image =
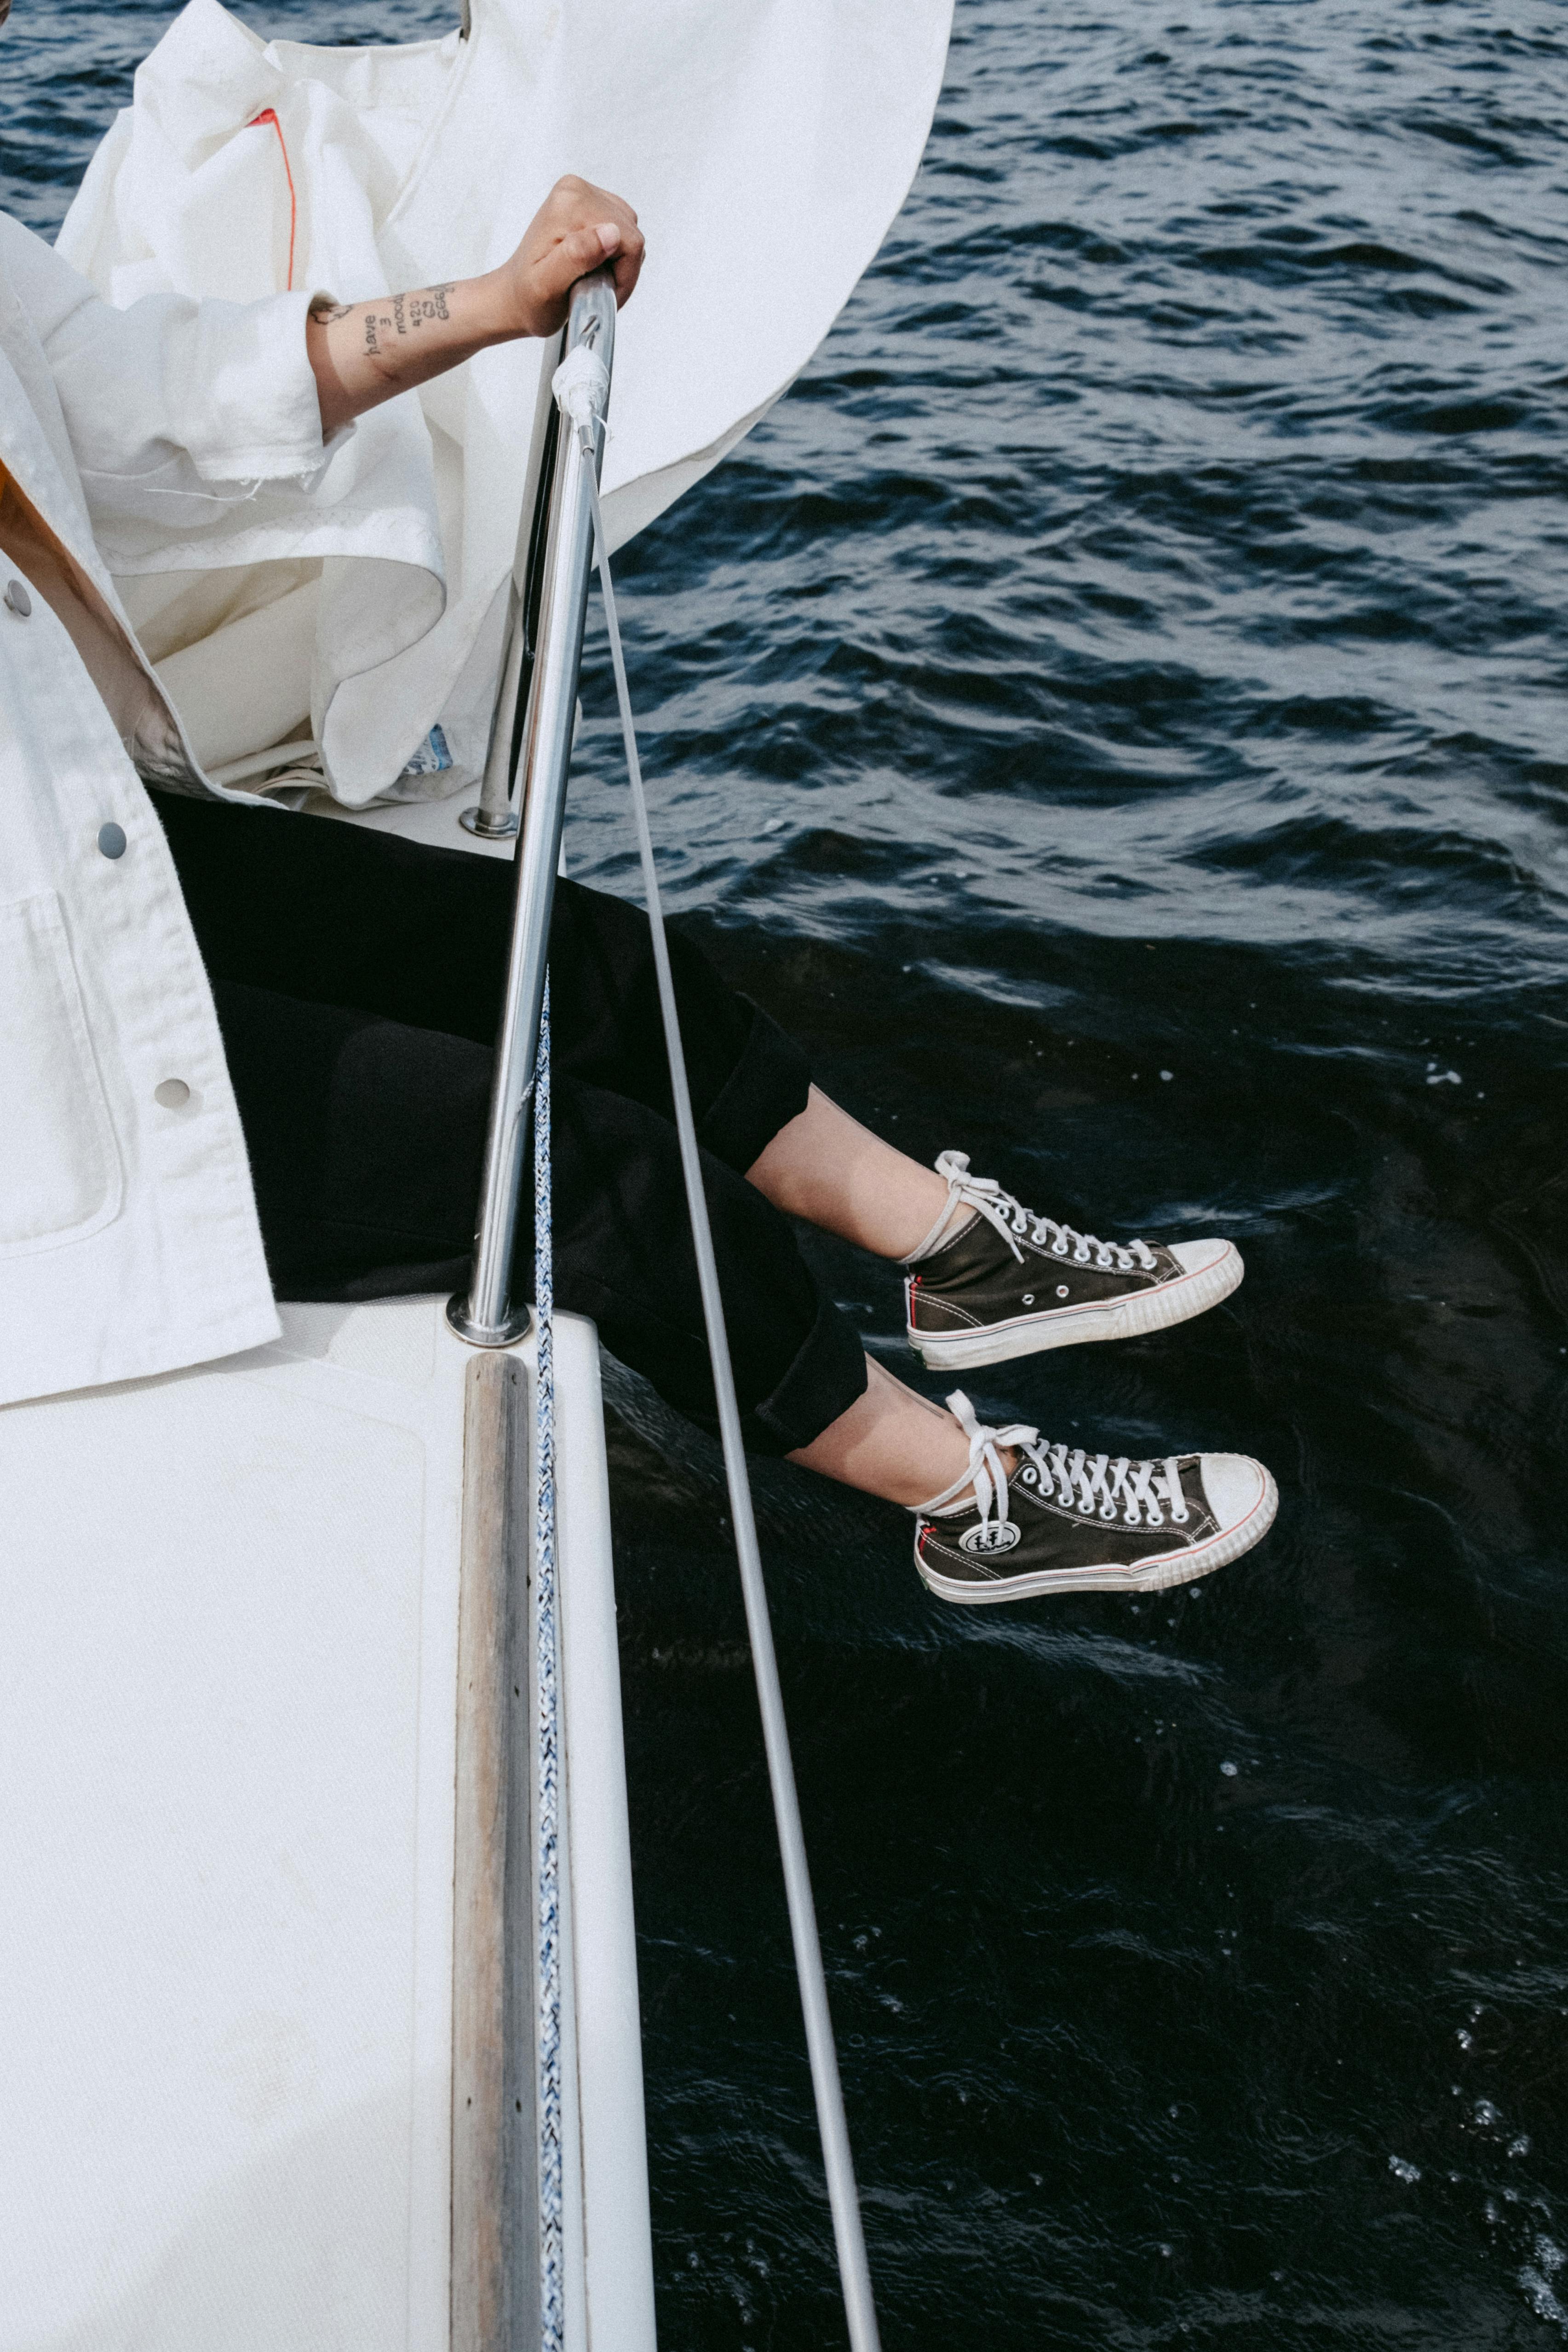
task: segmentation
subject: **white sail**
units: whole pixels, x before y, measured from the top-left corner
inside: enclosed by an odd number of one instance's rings
[[[486,270],[507,255],[557,175],[571,170],[626,194],[647,229],[650,260],[620,332],[605,503],[612,541],[622,543],[705,474],[767,410],[808,361],[882,241],[918,165],[940,81],[952,0],[473,0],[470,32],[402,47],[336,49],[261,40],[214,0],[192,0],[137,74],[134,102],[109,132],[62,229],[59,249],[117,304],[155,289],[250,298],[290,286],[356,298]],[[192,536],[139,549],[120,584],[205,761],[229,763],[305,730],[321,748],[330,790],[343,804],[444,795],[473,781],[484,764],[535,410],[541,346],[527,343],[483,353],[463,371],[363,420],[314,495],[307,530],[291,495],[258,492],[254,564],[211,572]]]

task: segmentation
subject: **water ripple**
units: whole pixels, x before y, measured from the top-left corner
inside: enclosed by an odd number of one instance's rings
[[[964,0],[927,163],[887,246],[802,383],[741,452],[622,560],[628,639],[671,895],[735,975],[808,1040],[825,1084],[917,1152],[959,1143],[1036,1203],[1102,1231],[1236,1232],[1249,1280],[1224,1310],[1173,1335],[977,1375],[980,1409],[1142,1453],[1178,1442],[1255,1448],[1281,1477],[1280,1529],[1247,1563],[1166,1601],[947,1615],[915,1582],[898,1516],[763,1465],[758,1494],[887,2340],[934,2351],[970,2334],[992,2347],[1531,2343],[1564,2333],[1568,1669],[1561,1499],[1568,1370],[1568,471],[1561,288],[1568,237],[1568,34],[1548,1],[1210,5],[1155,15],[1134,0]],[[839,2340],[798,2015],[716,1461],[614,1367],[611,1414],[663,2338],[716,2352]],[[48,227],[165,9],[20,0],[5,58],[5,201]],[[575,873],[635,891],[609,680],[596,637],[568,847]],[[435,28],[420,0],[243,6],[259,26],[349,40]],[[903,1363],[897,1273],[824,1243],[816,1262],[884,1360]]]

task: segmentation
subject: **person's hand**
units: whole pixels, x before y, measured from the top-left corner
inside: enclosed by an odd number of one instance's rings
[[[502,282],[516,333],[541,337],[555,333],[565,322],[572,284],[601,265],[612,270],[619,306],[626,304],[638,280],[645,247],[635,212],[621,197],[569,174],[558,181],[509,260],[494,276]]]
[[[359,303],[314,302],[305,327],[307,353],[315,376],[324,436],[329,436],[367,410],[450,369],[481,351],[518,338],[551,336],[566,320],[571,287],[580,278],[602,266],[612,274],[619,305],[628,300],[640,275],[645,245],[633,211],[621,198],[570,175],[559,181],[509,260],[482,278],[453,281]]]

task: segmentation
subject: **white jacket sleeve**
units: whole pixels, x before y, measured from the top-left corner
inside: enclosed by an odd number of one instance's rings
[[[348,435],[339,434],[324,446],[316,383],[307,353],[305,324],[312,296],[300,291],[243,304],[166,293],[146,296],[123,311],[111,306],[51,247],[7,216],[0,215],[0,247],[12,286],[46,355],[90,509],[96,517],[144,517],[172,496],[199,494],[204,503],[248,498],[261,483],[307,490]]]

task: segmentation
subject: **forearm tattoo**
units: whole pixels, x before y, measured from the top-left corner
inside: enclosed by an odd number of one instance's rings
[[[392,295],[390,310],[372,303],[361,306],[340,303],[324,303],[311,309],[311,321],[327,328],[350,317],[362,307],[363,351],[368,357],[381,358],[392,348],[389,338],[409,339],[432,321],[451,323],[448,296],[454,291],[455,280],[410,293]]]
[[[433,318],[448,323],[450,317],[446,297],[453,291],[455,281],[449,281],[399,299],[407,300],[411,326],[417,327]]]

